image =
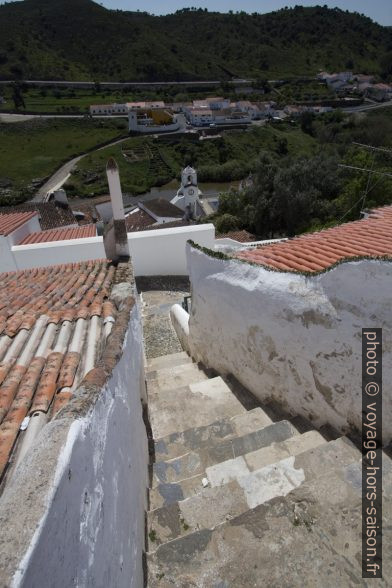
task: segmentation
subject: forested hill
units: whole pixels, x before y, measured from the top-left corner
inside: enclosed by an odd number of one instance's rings
[[[203,10],[184,9],[172,15],[156,17],[142,12],[125,12],[108,10],[90,0],[25,0],[0,5],[0,78],[99,80],[136,81],[207,79],[229,79],[233,77],[266,77],[271,78],[292,75],[313,75],[320,70],[351,70],[390,75],[392,58],[392,29],[378,25],[363,15],[323,7],[297,7],[262,15],[241,13],[227,14],[214,13]]]

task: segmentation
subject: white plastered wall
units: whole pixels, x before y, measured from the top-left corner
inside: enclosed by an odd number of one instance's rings
[[[275,400],[291,413],[302,415],[319,426],[328,422],[343,433],[353,428],[361,430],[361,328],[383,327],[383,382],[390,382],[392,375],[392,354],[390,288],[392,281],[392,262],[369,260],[344,263],[321,275],[309,277],[296,274],[268,271],[264,268],[237,261],[216,259],[188,246],[188,263],[192,292],[192,308],[190,320],[190,344],[193,357],[222,373],[231,373],[256,396],[263,401]],[[383,398],[383,439],[387,442],[392,438],[392,397],[386,387]]]

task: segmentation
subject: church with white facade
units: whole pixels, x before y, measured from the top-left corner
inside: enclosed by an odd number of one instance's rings
[[[198,186],[197,173],[195,169],[189,166],[183,169],[181,176],[181,185],[175,196],[170,202],[183,210],[188,218],[188,220],[195,219],[206,215],[201,198],[202,192]]]

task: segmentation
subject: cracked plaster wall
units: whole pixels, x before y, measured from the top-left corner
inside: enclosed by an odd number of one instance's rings
[[[192,309],[189,323],[191,348],[193,357],[223,374],[231,373],[258,398],[264,401],[272,399],[281,404],[288,412],[306,417],[317,426],[329,423],[342,433],[361,428],[361,328],[383,327],[383,439],[388,443],[392,436],[392,398],[386,385],[392,375],[391,302],[392,264],[384,261],[366,260],[344,263],[328,272],[310,277],[297,274],[268,271],[262,267],[231,260],[217,259],[189,246],[187,251],[192,297]]]

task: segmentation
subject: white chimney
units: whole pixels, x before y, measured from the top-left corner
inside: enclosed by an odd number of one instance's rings
[[[114,220],[121,220],[125,217],[124,213],[123,200],[118,166],[114,158],[110,158],[107,163],[106,173],[107,173],[108,182],[113,212],[113,216]]]
[[[110,194],[113,213],[113,224],[115,248],[115,257],[114,261],[124,257],[129,258],[130,254],[129,251],[123,201],[119,172],[118,166],[114,158],[109,158],[106,169]],[[107,234],[110,230],[110,226],[109,225]]]

